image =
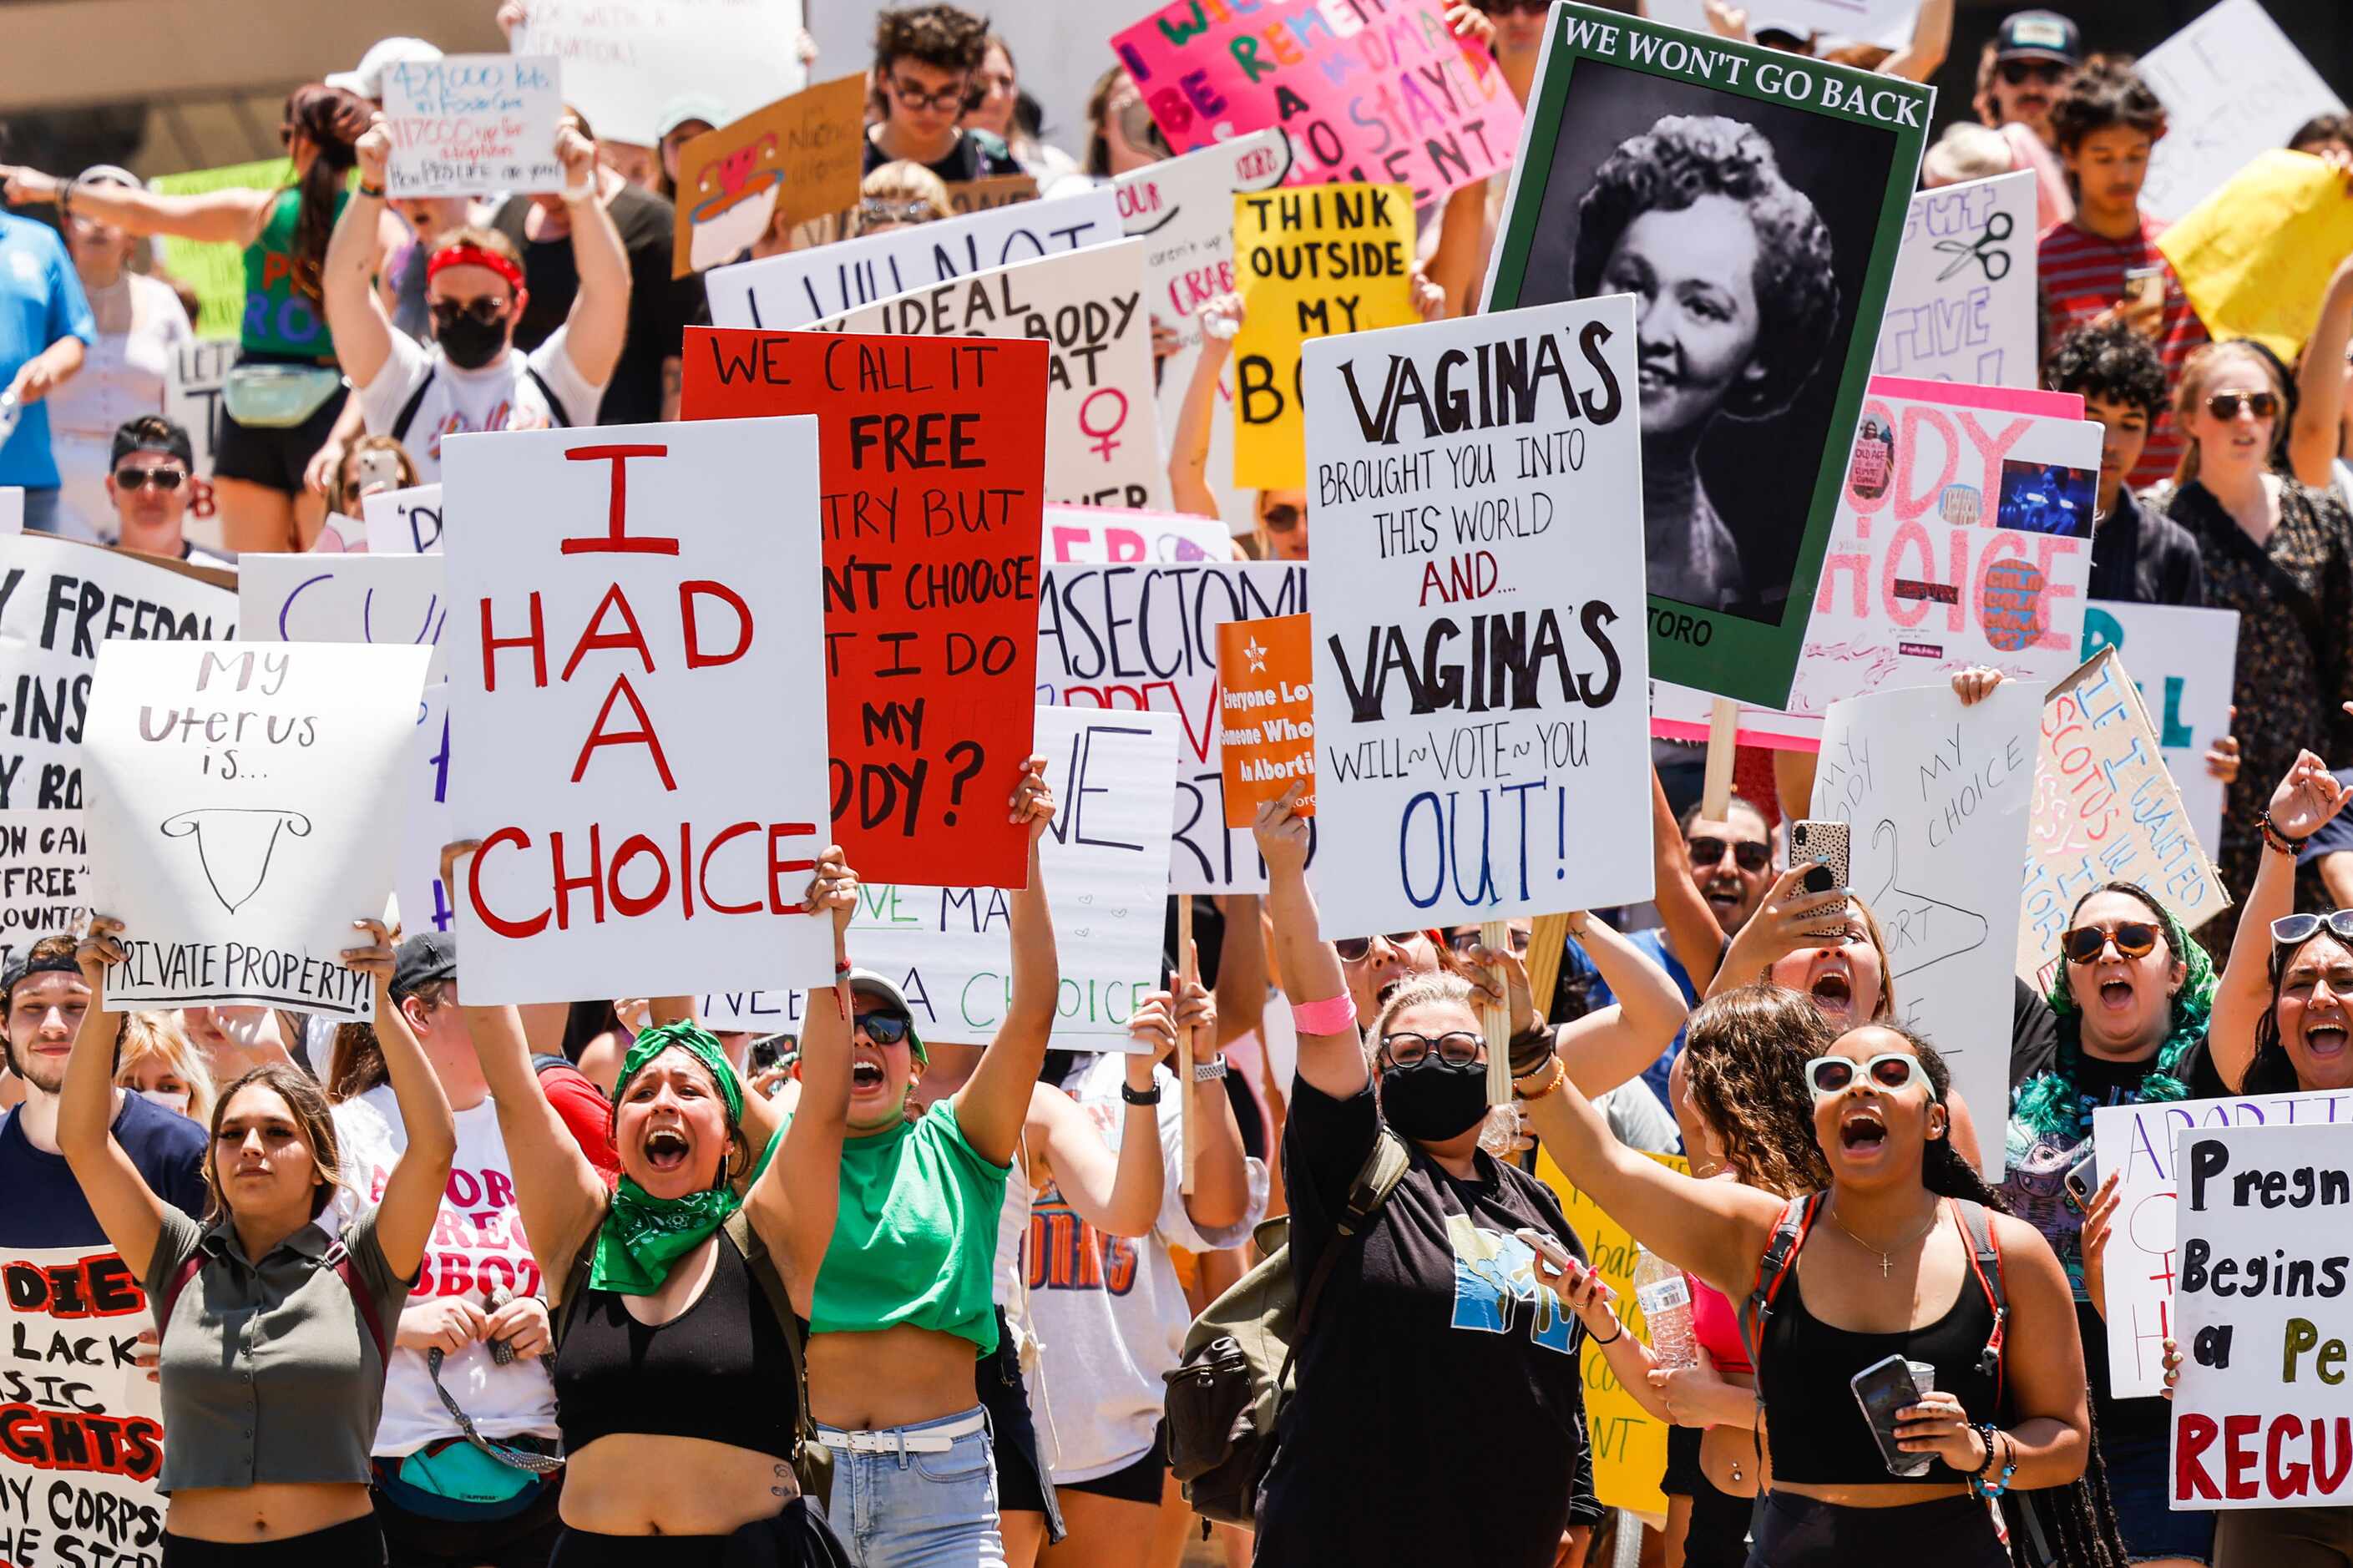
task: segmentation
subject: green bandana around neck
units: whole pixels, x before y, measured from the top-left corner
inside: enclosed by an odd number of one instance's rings
[[[742,1200],[723,1175],[717,1185],[679,1198],[657,1198],[623,1173],[596,1242],[589,1279],[590,1288],[630,1295],[649,1295],[659,1289],[672,1266],[719,1229],[740,1208]],[[741,1125],[744,1092],[716,1038],[690,1021],[661,1026],[639,1034],[628,1051],[612,1100],[616,1113],[629,1083],[653,1058],[674,1047],[688,1051],[711,1071],[726,1104],[731,1132]],[[763,1152],[752,1175],[755,1179],[773,1152],[773,1144]]]

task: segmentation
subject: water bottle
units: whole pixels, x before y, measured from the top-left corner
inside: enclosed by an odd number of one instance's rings
[[[1698,1359],[1688,1285],[1683,1272],[1643,1247],[1632,1276],[1634,1293],[1648,1327],[1649,1341],[1658,1365],[1668,1370],[1695,1366]]]

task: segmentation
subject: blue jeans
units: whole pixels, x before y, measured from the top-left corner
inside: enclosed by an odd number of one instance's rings
[[[59,487],[27,488],[23,490],[23,526],[25,531],[55,535],[59,531]]]
[[[836,1532],[858,1568],[1003,1568],[992,1440],[987,1426],[955,1437],[947,1452],[849,1452],[839,1442],[841,1431],[819,1424],[818,1433],[833,1451],[835,1467],[829,1516]],[[883,1432],[916,1436],[932,1428],[956,1425],[980,1413],[976,1410]]]

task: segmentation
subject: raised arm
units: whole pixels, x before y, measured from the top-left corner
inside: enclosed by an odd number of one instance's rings
[[[374,282],[379,251],[378,237],[391,142],[385,117],[379,111],[353,147],[360,183],[334,223],[321,269],[321,290],[329,327],[341,367],[354,387],[365,388],[375,381],[392,353],[392,325]]]
[[[1246,1035],[1257,1034],[1263,1041],[1263,1025],[1269,988],[1265,948],[1260,920],[1260,899],[1254,895],[1233,894],[1219,897],[1217,903],[1223,918],[1217,981],[1214,990],[1219,1049]]]
[[[1220,504],[1207,475],[1212,425],[1219,395],[1219,383],[1230,354],[1232,337],[1247,315],[1244,302],[1239,294],[1229,294],[1206,301],[1197,311],[1202,329],[1202,343],[1180,409],[1170,447],[1168,466],[1173,508],[1178,512],[1214,518],[1221,515]]]
[[[1013,892],[1009,903],[1012,984],[1011,1000],[1004,1019],[965,1084],[953,1096],[958,1125],[974,1152],[997,1164],[1011,1164],[1057,1015],[1060,976],[1051,914],[1046,897],[1039,845],[1056,808],[1045,774],[1047,757],[1030,756],[1008,805],[1011,819],[1029,826],[1028,885]]]
[[[2235,1091],[2242,1086],[2255,1052],[2255,1025],[2271,1003],[2272,922],[2294,910],[2295,857],[2265,844],[2261,850],[2256,876],[2242,906],[2228,960],[2218,983],[2210,1020],[2209,1047],[2212,1064],[2224,1083]],[[2349,795],[2316,752],[2302,751],[2270,800],[2267,815],[2272,825],[2287,839],[2304,839],[2336,817]]]
[[[631,283],[627,253],[614,223],[601,200],[595,147],[568,119],[559,130],[555,150],[567,179],[563,196],[570,221],[572,248],[579,284],[566,320],[566,351],[580,376],[599,387],[612,380],[627,336]]]
[[[373,977],[375,987],[375,1029],[408,1142],[388,1177],[377,1211],[376,1232],[385,1260],[396,1279],[415,1277],[434,1230],[457,1147],[454,1119],[439,1081],[389,988],[396,959],[390,933],[380,920],[363,919],[353,923],[372,939],[367,946],[345,951],[342,957],[348,967]]]
[[[2353,257],[2338,265],[2325,290],[2317,321],[2305,348],[2298,373],[2296,411],[2288,441],[2288,454],[2295,479],[2308,486],[2323,489],[2331,483],[2341,441],[2347,348],[2353,340]]]
[[[60,1097],[57,1137],[59,1148],[103,1233],[136,1278],[145,1279],[162,1232],[164,1204],[111,1134],[115,1108],[112,1058],[123,1017],[105,1005],[104,982],[108,965],[124,961],[121,921],[98,914],[75,954],[90,997],[76,1034]]]
[[[1295,1016],[1303,1011],[1316,1016],[1349,999],[1349,991],[1335,948],[1319,936],[1317,910],[1303,873],[1311,842],[1310,823],[1291,810],[1305,785],[1295,782],[1277,800],[1261,804],[1254,826],[1255,844],[1269,870],[1268,905],[1276,944],[1278,967],[1289,984]],[[1298,1027],[1298,1076],[1319,1091],[1336,1100],[1349,1100],[1364,1089],[1369,1079],[1361,1031],[1372,1020],[1359,1020],[1323,1031]]]
[[[1589,1096],[1600,1095],[1640,1075],[1668,1049],[1689,1014],[1681,991],[1662,967],[1602,921],[1589,915],[1571,915],[1571,931],[1617,998],[1616,1003],[1559,1026],[1556,1034],[1556,1048],[1580,1089]]]
[[[1685,837],[1672,812],[1654,766],[1651,795],[1655,900],[1669,947],[1701,994],[1705,994],[1716,973],[1725,947],[1723,930],[1693,879]]]
[[[280,191],[237,187],[189,195],[167,195],[138,187],[104,183],[74,185],[69,205],[75,214],[138,236],[170,236],[205,243],[249,245],[264,225]],[[58,203],[69,182],[28,168],[0,164],[0,191],[10,206]]]
[[[1103,1235],[1126,1237],[1143,1237],[1152,1230],[1163,1200],[1165,1173],[1156,1105],[1124,1102],[1120,1147],[1115,1156],[1101,1135],[1092,1116],[1060,1089],[1041,1083],[1034,1087],[1029,1121],[1034,1151],[1043,1155],[1058,1192],[1082,1219]],[[1137,1006],[1130,1020],[1131,1035],[1158,1042],[1168,1026],[1166,993],[1155,993]],[[1142,1094],[1154,1088],[1155,1056],[1148,1050],[1124,1056],[1124,1087]]]
[[[1221,1078],[1179,1083],[1179,1092],[1191,1095],[1196,1141],[1192,1192],[1183,1198],[1187,1218],[1205,1234],[1224,1231],[1243,1222],[1250,1210],[1250,1163],[1231,1100]],[[1160,1036],[1173,1050],[1177,1028],[1191,1026],[1198,1051],[1204,1054],[1217,1033],[1215,1005],[1208,991],[1197,981],[1174,983],[1174,1020]]]
[[[1954,0],[1924,0],[1915,15],[1911,38],[1879,66],[1878,72],[1919,82],[1928,82],[1949,53],[1954,20]]]
[[[1721,966],[1704,994],[1711,996],[1753,983],[1780,957],[1803,948],[1836,945],[1844,939],[1840,935],[1819,936],[1808,929],[1836,912],[1831,908],[1852,897],[1852,889],[1832,889],[1818,893],[1806,891],[1805,880],[1816,865],[1806,861],[1785,868],[1767,890],[1758,908],[1730,943]]]

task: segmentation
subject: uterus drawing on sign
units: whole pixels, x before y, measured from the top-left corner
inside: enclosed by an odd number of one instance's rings
[[[1900,837],[1893,821],[1883,817],[1873,829],[1873,858],[1886,868],[1885,879],[1867,901],[1881,921],[1891,959],[1901,959],[1895,968],[1907,975],[1985,945],[1990,923],[1978,912],[1900,886]]]
[[[303,813],[286,809],[215,806],[183,811],[164,820],[159,830],[164,838],[193,840],[199,864],[216,898],[228,913],[234,914],[262,889],[281,841],[310,837],[312,821]]]

